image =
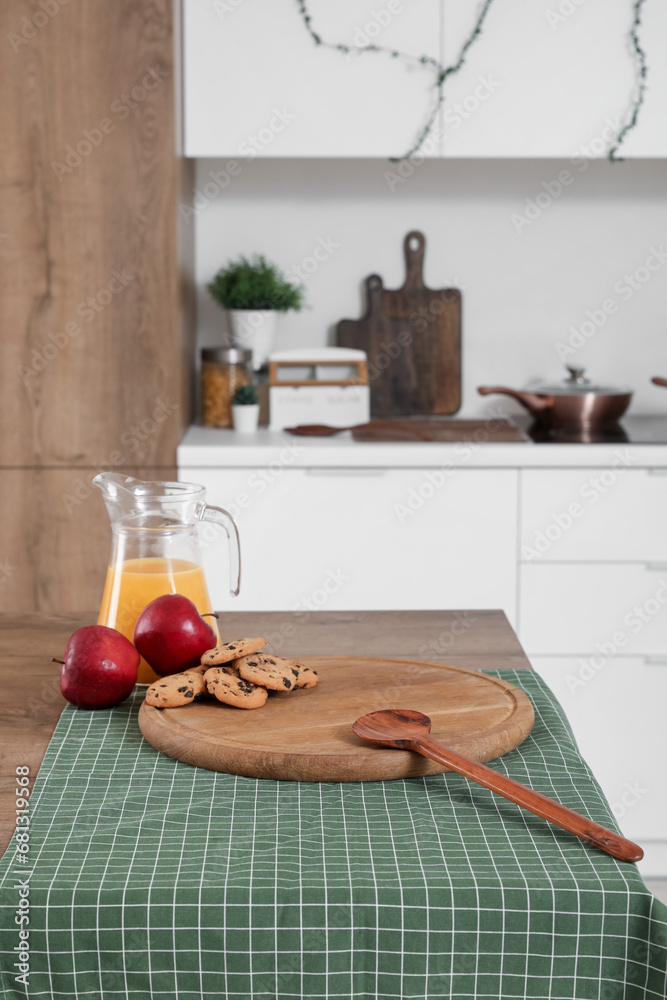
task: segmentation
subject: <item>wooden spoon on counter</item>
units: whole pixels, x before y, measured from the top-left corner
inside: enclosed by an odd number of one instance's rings
[[[347,431],[366,430],[389,431],[398,431],[411,435],[420,440],[429,441],[433,440],[431,435],[419,428],[411,427],[407,421],[380,420],[372,420],[365,423],[344,427],[336,427],[322,424],[302,425],[283,429],[288,433],[299,436],[328,437]]]
[[[352,728],[357,736],[377,746],[413,750],[440,763],[584,840],[622,861],[635,862],[641,860],[644,852],[639,846],[536,791],[486,766],[449,749],[430,735],[431,721],[428,716],[413,710],[394,709],[373,712],[357,719]]]

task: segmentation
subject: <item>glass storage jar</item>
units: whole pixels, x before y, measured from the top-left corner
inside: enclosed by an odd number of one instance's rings
[[[202,350],[202,409],[204,426],[213,427],[232,427],[231,402],[238,388],[243,385],[250,384],[252,380],[252,351],[247,349],[227,348],[207,348]]]

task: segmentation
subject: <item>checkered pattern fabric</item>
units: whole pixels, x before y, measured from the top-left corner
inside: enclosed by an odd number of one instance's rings
[[[261,781],[198,770],[157,753],[142,739],[136,719],[143,692],[139,692],[111,711],[65,710],[46,754],[31,801],[30,851],[24,865],[13,840],[0,866],[2,979],[4,997],[158,998],[162,1000],[293,998],[503,998],[634,1000],[667,997],[667,909],[649,894],[634,866],[617,861],[455,774],[383,782],[324,784]],[[536,706],[536,725],[528,741],[492,766],[613,828],[609,807],[580,754],[559,705],[542,680],[531,671],[497,671],[524,690]],[[29,873],[29,987],[16,982],[18,879]]]

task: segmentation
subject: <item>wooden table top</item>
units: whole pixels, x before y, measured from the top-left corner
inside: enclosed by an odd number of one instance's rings
[[[423,660],[476,669],[519,668],[531,667],[503,611],[477,611],[261,612],[225,612],[218,620],[224,639],[253,635],[264,636],[275,654],[291,657],[326,656],[369,656]],[[73,630],[96,621],[95,613],[53,614],[33,613],[18,615],[4,613],[0,615],[0,673],[3,695],[0,705],[0,852],[5,850],[14,828],[15,767],[26,764],[30,769],[31,788],[65,702],[59,690],[59,665],[51,662],[51,656],[60,657]]]

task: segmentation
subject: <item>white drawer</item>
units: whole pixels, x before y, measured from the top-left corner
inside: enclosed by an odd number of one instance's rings
[[[526,470],[521,473],[520,559],[524,562],[547,561],[667,561],[667,474],[667,470],[630,469],[621,459],[626,450],[614,449],[617,464],[609,469],[547,470]]]
[[[651,568],[645,564],[570,564],[545,563],[520,566],[519,636],[529,654],[561,655],[595,653],[636,654],[667,654],[667,566]]]
[[[667,727],[664,722],[667,700],[667,659],[652,663],[641,657],[614,657],[594,666],[590,658],[530,657],[534,668],[548,683],[565,709],[582,753],[597,777],[625,834],[641,844],[642,840],[667,841],[667,783],[664,776],[664,765],[667,758]]]
[[[244,570],[240,597],[233,600],[226,593],[226,556],[223,545],[209,544],[205,551],[205,567],[216,606],[238,610],[369,610],[465,608],[503,608],[513,621],[516,601],[516,526],[517,474],[515,470],[459,470],[441,484],[436,471],[423,469],[294,469],[276,466],[268,469],[223,470],[187,468],[186,478],[207,486],[209,502],[231,508],[239,520]]]

